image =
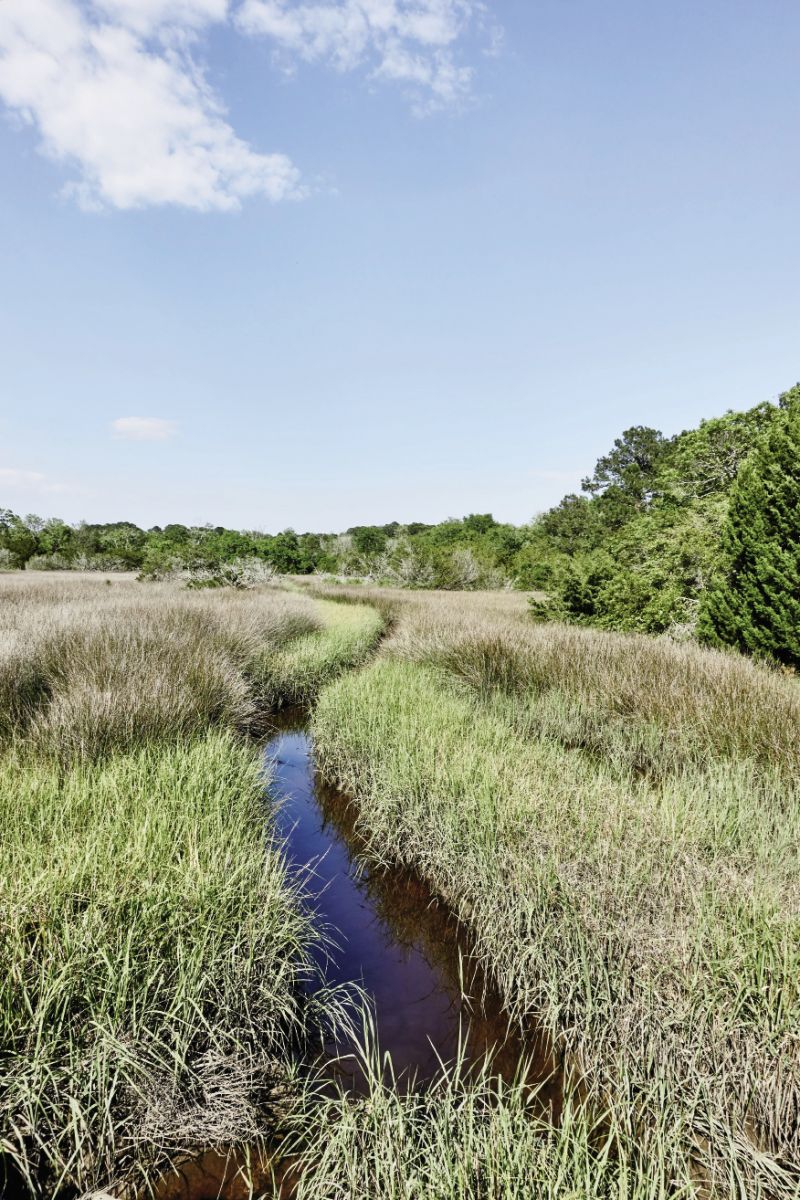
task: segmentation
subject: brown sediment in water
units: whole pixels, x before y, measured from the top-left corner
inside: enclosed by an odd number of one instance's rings
[[[250,1200],[258,1196],[268,1196],[277,1200],[288,1200],[295,1194],[299,1180],[299,1170],[293,1160],[279,1160],[265,1152],[246,1147],[223,1150],[208,1150],[194,1157],[189,1157],[176,1163],[171,1171],[165,1173],[152,1184],[147,1194],[148,1200]]]

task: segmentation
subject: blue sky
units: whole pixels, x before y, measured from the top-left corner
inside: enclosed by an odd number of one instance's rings
[[[628,0],[204,0],[4,0],[0,7],[0,153],[4,169],[0,202],[0,507],[93,520],[214,522],[246,528],[340,529],[355,523],[440,519],[476,510],[523,522],[574,488],[624,427],[639,422],[673,433],[707,416],[772,398],[800,378],[800,7],[792,0],[675,0],[659,6]]]

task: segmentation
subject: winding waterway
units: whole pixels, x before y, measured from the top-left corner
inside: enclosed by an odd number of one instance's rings
[[[372,863],[357,828],[355,803],[325,784],[315,769],[307,713],[295,709],[274,719],[275,729],[263,748],[270,803],[275,804],[275,830],[292,870],[301,874],[305,899],[319,924],[329,932],[334,944],[317,948],[317,964],[329,984],[360,985],[367,999],[380,1052],[391,1057],[391,1067],[383,1073],[401,1088],[422,1088],[461,1052],[468,1071],[489,1062],[492,1073],[513,1080],[524,1058],[528,1083],[536,1089],[536,1106],[556,1116],[560,1099],[560,1080],[546,1039],[509,1023],[500,998],[477,963],[467,931],[419,878],[405,870]],[[240,1158],[233,1152],[225,1157],[215,1153],[198,1156],[156,1188],[159,1200],[243,1200],[260,1177],[257,1164],[242,1172]],[[360,1056],[342,1042],[326,1048],[326,1069],[337,1085],[356,1097],[368,1088]],[[265,1163],[263,1181],[266,1186],[271,1167]],[[290,1180],[280,1194],[292,1195]]]
[[[500,998],[477,963],[467,931],[418,877],[400,868],[373,865],[357,828],[355,803],[325,784],[315,771],[312,743],[304,713],[290,712],[265,749],[271,772],[271,792],[277,803],[277,828],[291,864],[305,873],[308,898],[319,920],[333,931],[336,944],[323,963],[327,980],[334,984],[359,983],[369,999],[380,1051],[391,1056],[393,1074],[399,1086],[421,1087],[457,1056],[460,1042],[468,1063],[478,1065],[490,1054],[493,1072],[513,1079],[523,1056],[528,1064],[528,1079],[542,1088],[543,1103],[558,1103],[553,1057],[545,1040],[510,1024]],[[352,1090],[363,1090],[357,1062],[352,1061]]]

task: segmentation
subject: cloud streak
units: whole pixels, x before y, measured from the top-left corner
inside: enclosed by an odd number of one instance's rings
[[[410,88],[416,109],[449,106],[463,100],[470,90],[473,70],[456,62],[452,47],[483,14],[483,5],[477,0],[329,0],[319,3],[294,3],[289,0],[244,0],[235,20],[242,32],[270,39],[279,50],[307,62],[325,61],[342,72],[367,64],[372,79],[398,82]]]
[[[166,441],[177,434],[178,426],[177,421],[153,417],[134,417],[121,417],[113,421],[111,425],[114,436],[119,439],[134,441]]]
[[[35,471],[12,468],[0,468],[0,487],[22,492],[47,493],[63,493],[75,491],[71,486],[50,480],[45,474]]]

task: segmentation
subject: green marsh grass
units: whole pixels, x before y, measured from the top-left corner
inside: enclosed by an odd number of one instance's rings
[[[619,1132],[610,1129],[607,1118],[592,1120],[583,1104],[567,1104],[557,1126],[539,1116],[524,1082],[506,1085],[496,1079],[465,1080],[456,1073],[444,1072],[428,1091],[410,1095],[375,1076],[367,1098],[358,1101],[311,1094],[296,1112],[286,1146],[303,1166],[296,1200],[336,1200],[379,1197],[383,1200],[552,1200],[665,1200],[663,1179],[674,1159],[669,1150],[657,1164],[643,1161],[634,1149],[632,1159],[621,1155]],[[673,1176],[668,1194],[675,1200],[682,1200],[691,1192]]]
[[[677,1183],[726,1195],[796,1197],[800,1183],[800,819],[795,770],[797,711],[796,683],[746,661],[660,641],[527,626],[522,615],[484,608],[471,597],[446,601],[415,597],[405,605],[379,662],[324,689],[314,715],[315,742],[322,771],[354,796],[371,851],[418,870],[473,929],[480,953],[521,1021],[545,1019],[600,1110],[609,1109],[618,1138],[641,1147],[642,1162],[661,1164],[664,1195]],[[542,720],[541,700],[556,691],[568,702],[562,725],[556,704]],[[596,736],[576,738],[567,717],[580,710]]]
[[[374,608],[364,604],[345,604],[322,600],[314,606],[321,620],[321,627],[291,641],[276,652],[267,651],[250,669],[257,690],[273,707],[311,703],[322,687],[343,672],[363,664],[375,650],[385,630],[385,618]]]
[[[184,746],[150,747],[63,769],[57,762],[21,760],[11,752],[0,762],[0,819],[4,832],[0,908],[0,1149],[15,1160],[43,1195],[54,1195],[68,1183],[83,1190],[132,1171],[135,1165],[190,1144],[250,1140],[262,1132],[264,1098],[285,1069],[290,1043],[300,1036],[308,1015],[298,999],[313,933],[301,912],[279,850],[269,843],[259,759],[226,732],[215,732]]]
[[[318,938],[271,832],[260,753],[238,735],[254,726],[265,707],[294,700],[372,650],[381,622],[371,610],[345,610],[274,589],[185,591],[172,584],[41,574],[0,579],[0,1036],[0,1156],[15,1164],[38,1197],[136,1179],[191,1147],[254,1144],[268,1132],[274,1090],[282,1087],[308,1032],[336,1019],[337,999],[323,991],[308,996],[312,942]],[[268,663],[280,660],[263,690]]]
[[[256,1144],[268,1134],[293,1054],[317,1019],[338,1018],[334,997],[301,1000],[314,936],[270,829],[256,752],[238,734],[258,728],[264,709],[318,700],[313,719],[317,758],[326,775],[354,796],[371,855],[418,870],[471,928],[479,954],[522,1027],[546,1022],[581,1088],[567,1097],[563,1123],[549,1129],[531,1111],[525,1089],[449,1072],[423,1096],[387,1088],[376,1067],[369,1096],[356,1102],[301,1088],[286,1142],[307,1162],[299,1194],[307,1200],[417,1199],[663,1200],[686,1195],[797,1200],[800,1188],[800,845],[798,684],[749,661],[660,640],[530,624],[525,597],[513,593],[425,594],[361,588],[284,593],[275,589],[181,591],[174,585],[44,574],[0,579],[0,816],[4,830],[0,892],[0,1152],[15,1160],[42,1196],[139,1177],[186,1147]]]

